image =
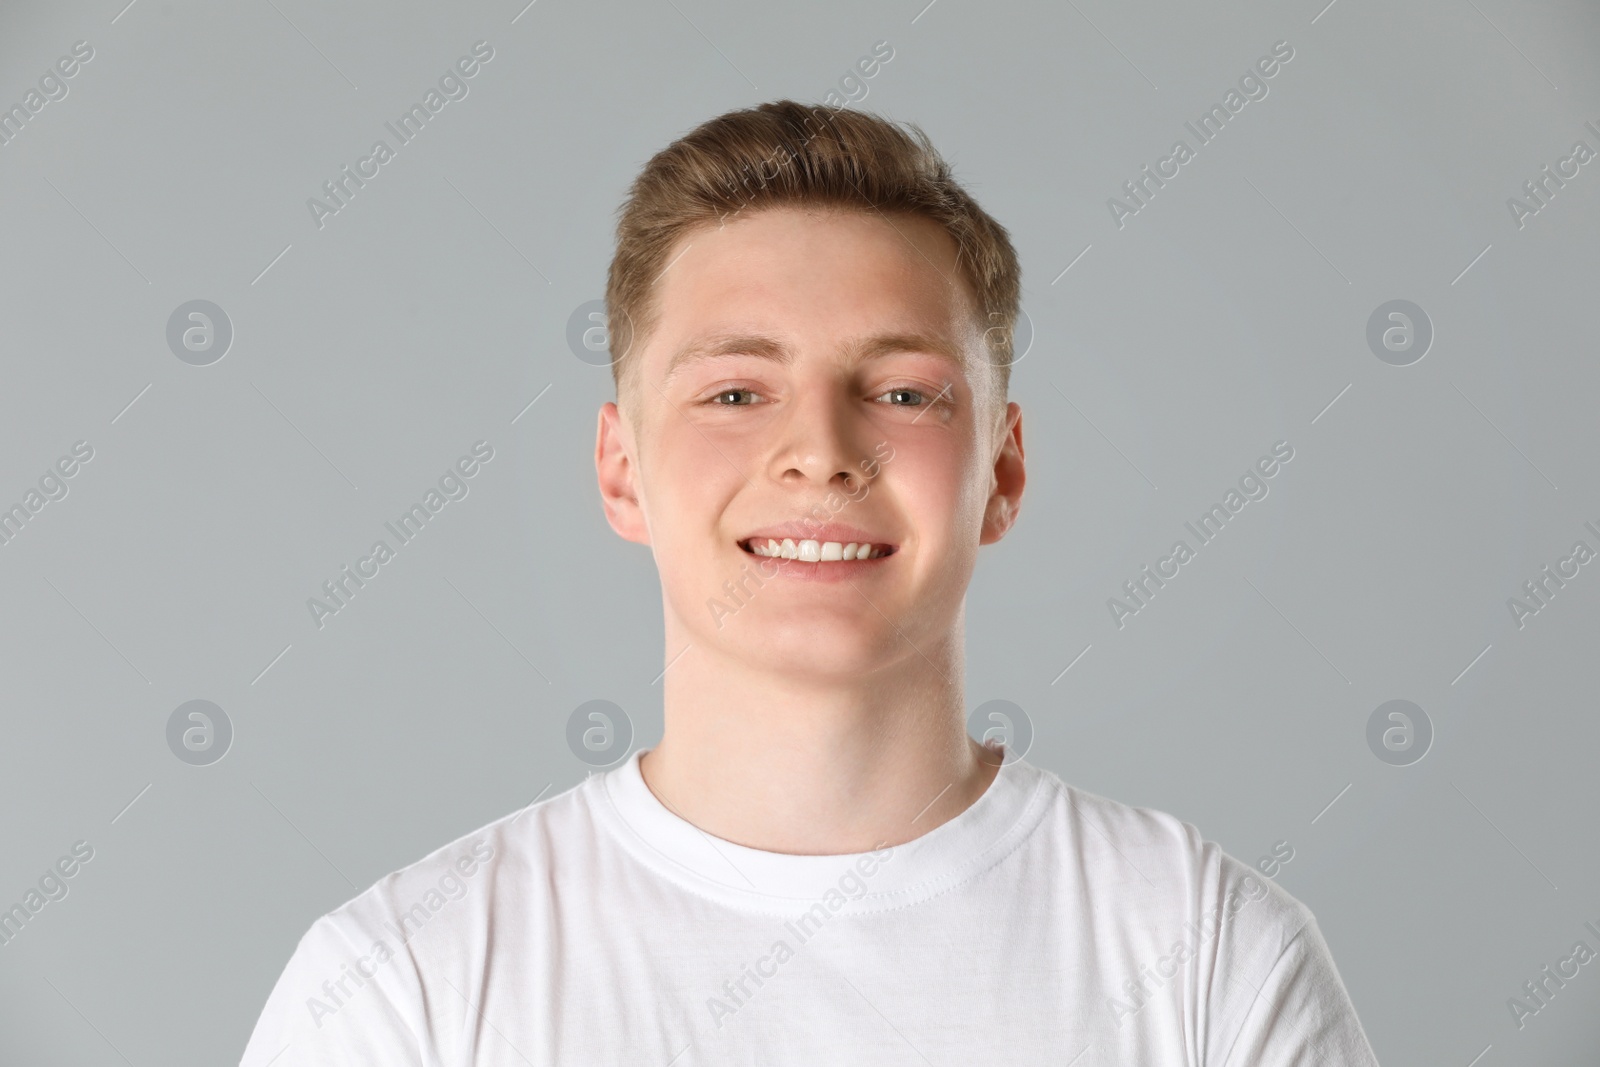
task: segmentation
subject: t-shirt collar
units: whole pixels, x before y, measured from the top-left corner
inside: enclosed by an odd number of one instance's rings
[[[919,902],[977,875],[1011,852],[1042,818],[1048,793],[1046,775],[1018,757],[1004,763],[984,793],[960,814],[910,841],[871,852],[834,855],[794,855],[749,848],[713,836],[672,812],[651,792],[640,771],[643,748],[613,769],[590,777],[585,787],[594,790],[596,814],[626,848],[649,867],[695,893],[740,908],[786,913],[818,901],[843,896],[852,911],[877,911]]]

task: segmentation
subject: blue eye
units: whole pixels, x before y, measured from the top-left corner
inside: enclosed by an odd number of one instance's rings
[[[915,399],[902,403],[891,402],[891,406],[919,406],[925,399],[924,394],[918,390],[907,388],[894,388],[881,395],[889,397],[908,396]]]

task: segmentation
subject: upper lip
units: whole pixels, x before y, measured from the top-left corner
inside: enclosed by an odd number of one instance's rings
[[[894,547],[894,542],[890,539],[855,526],[838,523],[814,523],[803,521],[793,521],[761,527],[747,534],[741,541],[747,543],[752,541],[772,539],[781,542],[786,539],[800,540],[814,540],[820,542],[863,543],[881,546]]]

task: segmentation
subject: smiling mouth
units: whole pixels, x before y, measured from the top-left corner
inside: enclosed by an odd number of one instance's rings
[[[758,556],[818,563],[873,560],[892,555],[896,550],[894,545],[854,542],[822,541],[807,539],[797,541],[793,539],[751,538],[737,543],[743,551]]]

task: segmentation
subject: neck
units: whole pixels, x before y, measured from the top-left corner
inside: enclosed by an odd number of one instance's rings
[[[932,646],[927,642],[871,672],[835,677],[797,670],[771,671],[698,643],[673,663],[664,678],[664,738],[641,759],[641,771],[649,788],[670,810],[711,835],[743,846],[780,853],[818,855],[850,854],[906,843],[961,813],[983,794],[999,770],[999,759],[967,736],[962,688],[962,636],[958,628]],[[668,629],[668,660],[688,643]]]

